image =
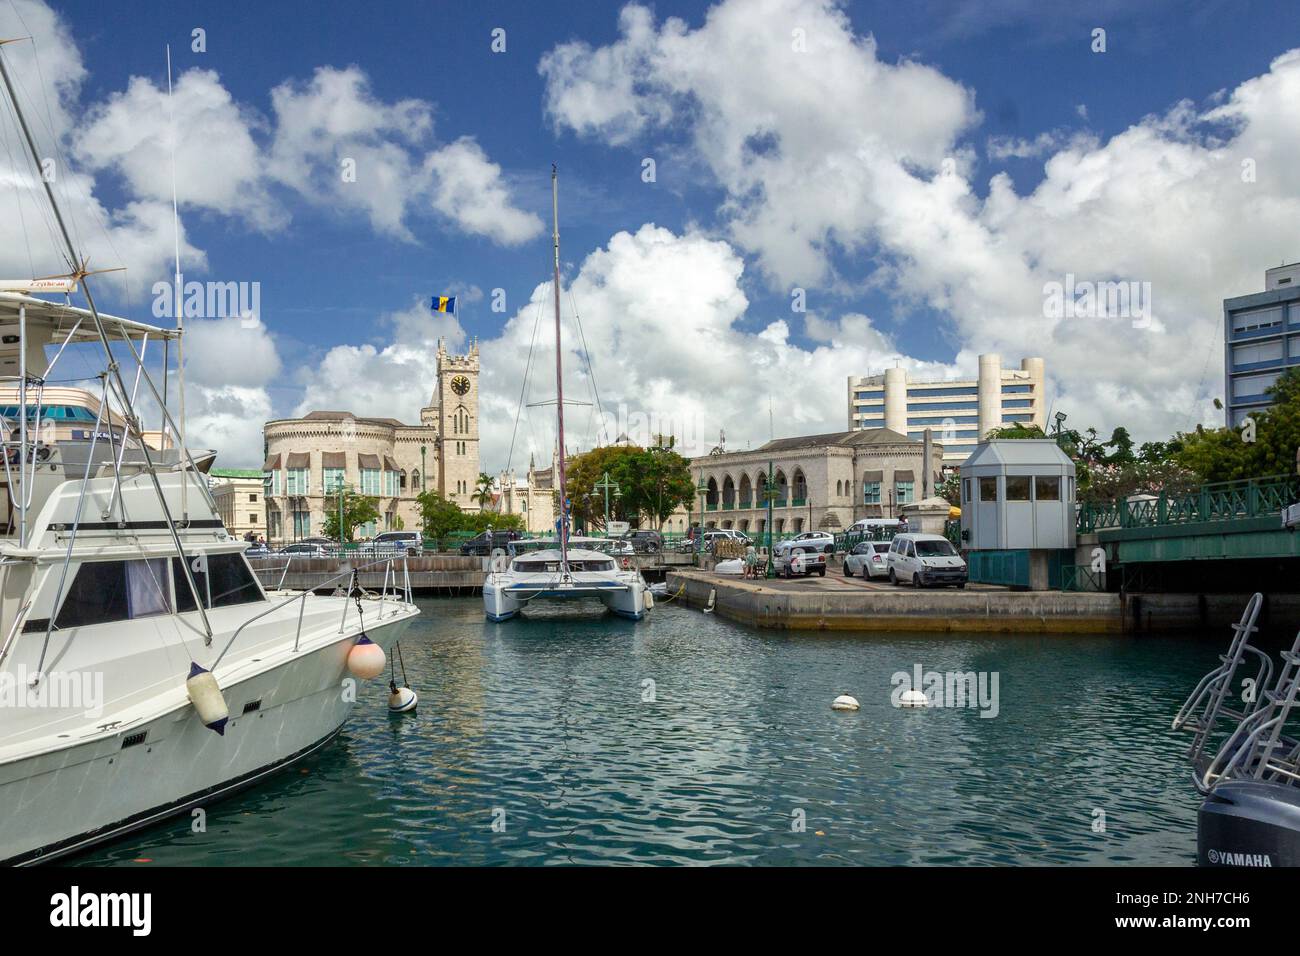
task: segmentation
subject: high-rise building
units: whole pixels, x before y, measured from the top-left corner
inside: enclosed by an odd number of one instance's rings
[[[919,440],[927,427],[932,429],[935,440],[943,445],[945,465],[959,465],[974,449],[976,445],[992,428],[1019,423],[1046,428],[1046,411],[1044,395],[1044,359],[1035,357],[1023,359],[1019,369],[1002,368],[999,354],[979,355],[977,378],[947,381],[911,381],[903,368],[889,368],[881,375],[848,377],[848,421],[850,429],[886,428]]]
[[[1272,400],[1264,393],[1288,367],[1300,365],[1300,262],[1265,270],[1265,291],[1224,300],[1225,356],[1225,416],[1227,425],[1235,428],[1249,415],[1267,408]]]

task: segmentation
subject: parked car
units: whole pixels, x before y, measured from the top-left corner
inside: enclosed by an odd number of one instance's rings
[[[786,539],[773,546],[774,555],[786,551],[795,551],[802,553],[819,552],[825,554],[833,554],[835,546],[834,535],[828,532],[820,531],[802,532],[791,539]]]
[[[413,557],[422,553],[423,543],[421,533],[414,531],[389,531],[378,534],[370,543],[366,545],[365,550],[372,551],[379,555],[405,554]]]
[[[521,538],[521,532],[511,530],[509,531],[484,531],[460,545],[460,555],[469,555],[488,556],[496,549],[508,550],[510,543]]]
[[[890,547],[888,542],[863,541],[857,544],[844,558],[843,569],[844,576],[849,577],[857,575],[867,578],[885,578],[889,575],[887,557]]]
[[[254,542],[249,544],[245,551],[246,558],[264,558],[269,557],[271,553],[265,542]]]
[[[961,589],[966,586],[968,573],[966,564],[951,542],[941,535],[920,533],[901,533],[892,539],[887,557],[889,581],[894,584],[906,582],[918,587],[953,585]]]
[[[633,530],[624,535],[621,540],[629,541],[635,552],[650,553],[657,553],[663,549],[663,536],[659,531],[648,530]]]
[[[276,554],[292,559],[297,558],[309,558],[324,557],[328,555],[327,547],[317,542],[309,541],[302,541],[283,546]]]
[[[797,575],[810,576],[815,573],[825,578],[827,563],[827,555],[826,551],[798,548],[779,550],[774,546],[772,560],[776,575],[780,577],[791,577]]]

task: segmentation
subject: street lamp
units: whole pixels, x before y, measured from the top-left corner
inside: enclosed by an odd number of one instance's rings
[[[609,521],[610,517],[609,512],[609,497],[611,489],[614,490],[616,501],[621,495],[621,490],[617,482],[613,482],[610,477],[609,472],[605,471],[603,475],[603,480],[593,484],[593,488],[603,490],[604,496],[604,512],[606,533],[608,533]]]
[[[765,525],[765,538],[766,553],[765,578],[771,578],[776,576],[772,558],[772,539],[773,505],[778,493],[778,488],[773,478],[773,464],[770,460],[763,484],[763,494],[767,504],[766,508],[767,514]]]

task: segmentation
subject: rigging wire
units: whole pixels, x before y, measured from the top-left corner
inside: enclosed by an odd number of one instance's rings
[[[602,406],[591,360],[591,355],[585,338],[585,334],[571,286],[569,290],[569,296],[578,330],[588,374],[590,381],[590,387],[594,397],[596,410],[599,416],[601,425],[600,431],[604,434],[606,443],[609,444],[609,437]]]
[[[508,473],[513,461],[513,453],[521,414],[525,404],[526,393],[533,354],[540,322],[542,307],[546,300],[545,295],[538,299],[538,306],[526,361],[519,404],[518,404],[507,462],[507,469]],[[550,282],[544,284],[544,289],[550,286]]]

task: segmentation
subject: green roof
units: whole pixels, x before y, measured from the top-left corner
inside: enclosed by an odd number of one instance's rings
[[[235,469],[213,468],[208,472],[212,477],[229,478],[257,479],[261,480],[265,477],[263,471],[256,469]]]

